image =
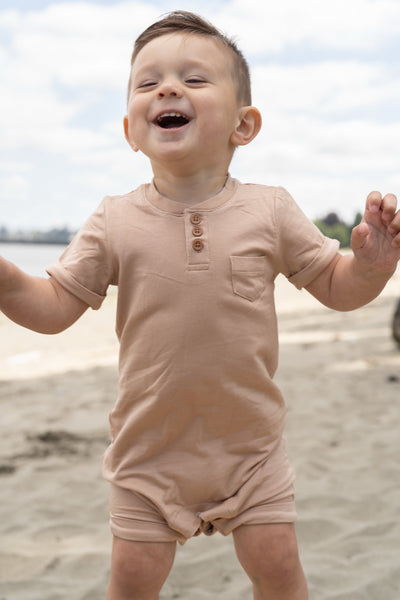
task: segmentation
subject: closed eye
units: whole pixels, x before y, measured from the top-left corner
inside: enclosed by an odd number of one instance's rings
[[[198,77],[191,77],[186,79],[186,83],[193,84],[202,84],[206,83],[206,80],[202,78]]]
[[[138,86],[139,90],[141,88],[146,88],[151,87],[156,85],[158,83],[155,81],[147,81],[145,82],[144,82],[139,85]]]

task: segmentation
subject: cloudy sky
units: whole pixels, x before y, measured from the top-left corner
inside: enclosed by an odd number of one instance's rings
[[[15,228],[62,226],[79,227],[106,194],[125,193],[152,177],[146,158],[130,151],[122,132],[130,54],[135,37],[146,27],[169,10],[182,9],[198,11],[236,39],[248,59],[252,70],[254,103],[263,113],[263,128],[257,140],[238,151],[230,172],[240,180],[285,186],[312,219],[334,210],[348,221],[363,207],[365,196],[372,188],[400,193],[400,0],[278,0],[213,0],[169,2],[162,0],[85,0],[0,0],[0,225]]]

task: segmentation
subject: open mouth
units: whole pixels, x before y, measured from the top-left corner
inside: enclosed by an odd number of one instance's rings
[[[155,121],[157,125],[164,129],[176,129],[184,126],[189,123],[189,118],[184,115],[180,113],[171,112],[169,113],[164,113],[157,117],[156,121]]]

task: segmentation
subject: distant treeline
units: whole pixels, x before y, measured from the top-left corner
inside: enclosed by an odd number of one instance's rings
[[[345,248],[350,247],[350,241],[352,229],[362,221],[362,213],[357,213],[352,224],[347,224],[343,221],[340,218],[336,213],[332,212],[323,217],[314,221],[314,222],[323,234],[330,238],[333,238],[339,240],[341,248]]]
[[[49,244],[68,244],[71,240],[75,233],[75,232],[66,227],[60,228],[53,228],[48,230],[18,231],[10,231],[5,227],[0,227],[0,242],[5,243],[26,243]]]
[[[18,231],[11,232],[5,227],[0,227],[0,242],[5,243],[26,243],[59,244],[68,244],[76,233],[67,227],[59,228],[53,228],[48,230]],[[328,237],[338,239],[342,248],[349,247],[352,228],[361,222],[362,217],[361,213],[357,213],[352,224],[345,224],[336,213],[332,212],[323,217],[314,221],[318,228]]]

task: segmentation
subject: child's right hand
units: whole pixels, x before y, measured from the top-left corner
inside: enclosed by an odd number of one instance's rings
[[[64,330],[74,323],[87,309],[88,305],[69,292],[53,279],[29,276],[12,263],[0,256],[0,310],[13,321],[22,326],[40,333],[51,334],[58,333]]]

